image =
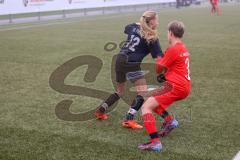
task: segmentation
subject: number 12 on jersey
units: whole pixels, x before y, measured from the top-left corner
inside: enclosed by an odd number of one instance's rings
[[[130,41],[127,43],[126,47],[130,49],[128,50],[132,50],[130,51],[135,52],[136,49],[134,48],[139,45],[140,41],[140,38],[134,35],[131,35]]]

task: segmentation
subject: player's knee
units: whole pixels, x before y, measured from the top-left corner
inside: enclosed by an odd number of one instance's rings
[[[119,97],[122,97],[124,93],[125,92],[121,90],[120,92],[119,90],[115,93],[117,93]]]
[[[118,85],[116,93],[121,97],[122,96],[123,96],[125,89],[124,88],[124,84],[119,84],[121,85]]]
[[[154,108],[158,107],[157,106],[155,103],[155,101],[156,101],[154,97],[149,97],[145,102],[142,107],[141,110],[142,110],[142,114],[151,113],[153,112]]]

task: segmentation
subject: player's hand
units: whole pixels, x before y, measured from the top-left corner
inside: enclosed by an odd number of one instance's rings
[[[157,77],[157,81],[160,83],[162,83],[166,81],[165,75],[163,74],[159,74]]]

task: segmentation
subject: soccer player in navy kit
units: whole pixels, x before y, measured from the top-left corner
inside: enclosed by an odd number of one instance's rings
[[[150,53],[153,58],[162,57],[163,55],[160,45],[158,37],[157,29],[158,25],[158,16],[156,12],[152,11],[147,11],[143,13],[140,19],[140,23],[135,23],[127,25],[125,29],[124,33],[128,35],[127,40],[117,57],[115,65],[116,79],[117,83],[118,83],[117,87],[117,91],[111,95],[100,105],[98,109],[95,113],[96,118],[101,120],[105,120],[109,117],[105,113],[106,110],[117,101],[119,100],[121,95],[123,95],[126,80],[129,80],[135,84],[138,95],[136,97],[133,101],[131,106],[129,110],[126,115],[126,119],[122,123],[123,127],[132,128],[134,129],[143,128],[142,126],[137,123],[134,119],[134,115],[135,115],[142,105],[144,101],[143,93],[147,91],[147,86],[143,71],[141,71],[140,65],[145,56],[146,56]]]

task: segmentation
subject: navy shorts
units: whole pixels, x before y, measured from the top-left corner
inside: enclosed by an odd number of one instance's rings
[[[132,82],[134,82],[139,79],[144,78],[144,73],[141,69],[140,65],[142,64],[138,62],[128,62],[127,59],[127,55],[122,54],[118,54],[117,57],[115,65],[116,81],[119,83],[123,83],[129,80]]]

